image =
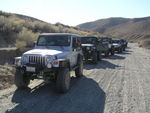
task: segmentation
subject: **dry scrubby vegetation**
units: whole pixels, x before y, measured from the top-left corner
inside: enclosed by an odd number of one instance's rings
[[[56,23],[55,25],[38,20],[33,18],[21,15],[14,14],[8,13],[7,13],[0,11],[0,46],[9,46],[7,45],[20,47],[25,46],[32,46],[33,42],[39,34],[44,32],[53,33],[74,33],[82,35],[102,35],[97,33],[84,31],[79,29],[79,28],[67,26],[59,23]]]
[[[139,42],[139,46],[142,47],[149,49],[150,49],[150,39],[145,39],[140,41]]]
[[[13,81],[14,75],[14,71],[15,71],[13,67],[12,66],[4,65],[0,65],[0,90],[3,89],[10,87],[14,82],[13,83],[14,79]]]

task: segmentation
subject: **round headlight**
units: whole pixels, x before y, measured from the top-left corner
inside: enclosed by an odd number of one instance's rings
[[[49,63],[53,62],[52,61],[51,57],[49,56],[46,57],[46,62]]]
[[[52,66],[51,61],[52,63],[52,60],[50,56],[46,56],[46,64],[47,68],[51,68]]]
[[[47,63],[47,68],[51,68],[52,67],[51,63]]]
[[[22,59],[23,59],[23,62],[28,62],[28,56],[24,55]]]

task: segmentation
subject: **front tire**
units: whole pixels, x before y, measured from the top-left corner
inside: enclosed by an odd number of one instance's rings
[[[27,88],[30,82],[30,81],[29,77],[26,76],[23,70],[17,69],[16,68],[15,77],[15,81],[14,81],[16,86],[19,88]]]
[[[104,55],[105,53],[105,57],[108,57],[109,55],[109,51],[105,51]]]
[[[100,62],[102,58],[102,54],[99,50],[98,55],[98,59]]]
[[[114,50],[111,50],[111,55],[113,56],[115,52]]]
[[[70,72],[68,68],[60,68],[58,71],[58,73],[56,83],[57,92],[61,93],[65,93],[69,90],[70,86],[70,78],[71,80],[70,76]]]

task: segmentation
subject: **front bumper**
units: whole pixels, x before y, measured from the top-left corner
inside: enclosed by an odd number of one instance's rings
[[[116,51],[119,51],[121,49],[120,45],[119,47],[114,47],[115,52]]]
[[[83,51],[84,59],[84,60],[88,60],[93,58],[93,52],[95,52],[90,50],[88,51]]]
[[[25,73],[32,74],[47,73],[51,73],[56,72],[54,71],[58,68],[52,67],[53,68],[48,68],[45,66],[37,64],[27,64],[20,67],[18,67],[16,68],[23,70]]]

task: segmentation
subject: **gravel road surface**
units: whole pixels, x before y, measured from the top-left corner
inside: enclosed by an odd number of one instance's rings
[[[45,84],[41,81],[36,80],[31,83],[30,88],[23,90],[17,90],[13,84],[10,88],[4,90],[0,90],[0,113],[60,113],[150,113],[150,51],[142,48],[139,48],[138,45],[133,43],[134,44],[130,44],[127,50],[121,54],[115,54],[115,56],[111,56],[107,58],[105,58],[100,62],[96,65],[90,64],[85,64],[84,69],[84,77],[78,79],[72,76],[71,83],[71,87],[70,91],[66,94],[59,94],[55,93],[55,85],[51,83],[52,84]]]

